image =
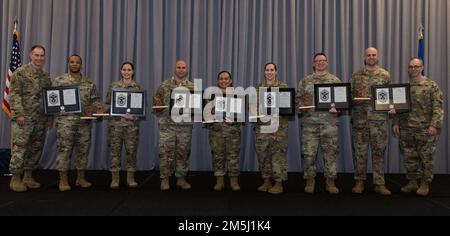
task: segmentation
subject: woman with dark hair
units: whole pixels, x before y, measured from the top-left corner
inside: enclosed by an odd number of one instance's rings
[[[255,125],[255,144],[258,157],[259,167],[263,181],[262,185],[258,187],[258,191],[268,192],[274,194],[278,194],[283,192],[283,181],[287,181],[287,160],[288,138],[288,125],[289,121],[287,117],[282,117],[276,114],[272,114],[271,121],[263,123],[261,120]],[[275,63],[267,63],[265,66],[265,81],[257,85],[257,92],[261,87],[274,88],[288,88],[287,84],[277,79],[277,68]],[[267,130],[263,132],[262,128],[273,125],[269,123],[275,122],[278,118],[278,126],[271,131]],[[275,182],[273,186],[272,180]]]
[[[208,124],[207,125],[209,132],[209,140],[212,152],[213,158],[214,175],[216,176],[216,183],[214,187],[214,191],[222,191],[225,185],[224,182],[224,177],[228,170],[230,181],[230,188],[234,191],[239,191],[240,187],[238,181],[240,160],[241,128],[241,124],[233,121],[226,117],[224,122],[219,122]],[[231,73],[227,71],[222,71],[218,74],[217,85],[220,89],[222,91],[223,97],[226,97],[226,89],[232,86],[233,83]],[[217,112],[217,107],[215,109]]]
[[[110,148],[111,162],[110,170],[112,175],[111,189],[119,189],[121,162],[121,157],[122,145],[125,145],[126,155],[127,185],[131,188],[135,188],[139,185],[135,181],[134,176],[136,169],[136,158],[139,140],[139,122],[142,118],[127,113],[121,117],[111,117],[109,121],[109,130],[108,143]],[[134,65],[130,62],[124,62],[121,67],[121,74],[122,78],[118,81],[112,83],[107,94],[106,103],[109,104],[111,99],[112,89],[143,90],[143,86],[139,83],[133,80],[134,72]]]

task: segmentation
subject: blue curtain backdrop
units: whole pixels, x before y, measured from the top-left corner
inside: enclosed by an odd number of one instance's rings
[[[380,53],[380,65],[390,71],[394,83],[408,82],[407,65],[409,58],[418,55],[418,27],[421,23],[425,29],[425,39],[426,75],[438,82],[448,101],[449,50],[450,3],[445,0],[345,0],[341,1],[311,0],[306,1],[286,0],[122,0],[2,0],[0,4],[0,65],[1,88],[3,92],[11,44],[14,16],[18,17],[23,62],[28,63],[28,51],[33,44],[43,44],[47,49],[46,69],[50,72],[52,79],[67,71],[66,58],[73,53],[79,53],[84,59],[83,73],[95,81],[103,100],[106,95],[108,86],[120,77],[119,68],[123,61],[130,60],[136,64],[136,80],[143,84],[151,96],[163,80],[171,76],[175,60],[184,59],[189,62],[191,79],[203,78],[203,87],[215,85],[216,75],[220,70],[230,70],[233,74],[235,85],[245,87],[254,86],[263,79],[263,65],[270,60],[278,64],[279,78],[293,87],[306,75],[312,72],[312,56],[317,52],[324,51],[329,55],[330,71],[346,83],[354,70],[363,67],[363,52],[366,47],[373,46],[378,48]],[[158,169],[158,127],[156,118],[151,113],[142,124],[137,164],[140,170]],[[89,169],[109,169],[106,121],[94,124],[92,146],[89,162]],[[211,158],[206,129],[196,124],[193,136],[191,162],[191,170],[211,170]],[[350,117],[344,116],[340,119],[338,168],[340,172],[353,172],[351,140]],[[290,123],[289,140],[289,171],[302,171],[300,125],[297,119]],[[436,158],[436,173],[450,173],[450,164],[448,160],[449,141],[448,114],[449,106],[446,102],[444,125]],[[257,170],[257,165],[251,125],[246,125],[243,129],[241,167],[243,171]],[[392,173],[403,172],[403,161],[398,149],[398,140],[390,136],[386,154],[386,171]],[[53,169],[55,161],[55,129],[48,133],[44,153],[39,167]],[[0,148],[10,148],[10,122],[2,111],[0,117]]]

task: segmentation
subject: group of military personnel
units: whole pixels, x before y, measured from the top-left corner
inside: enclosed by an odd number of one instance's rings
[[[69,73],[59,76],[52,82],[43,67],[45,62],[45,47],[37,45],[30,49],[30,63],[19,68],[13,74],[10,89],[12,117],[12,157],[10,165],[11,179],[10,188],[17,193],[41,187],[32,175],[41,155],[45,137],[45,128],[53,126],[53,117],[44,115],[41,89],[45,87],[77,85],[80,89],[80,98],[83,109],[82,114],[69,114],[62,111],[56,117],[57,143],[57,156],[56,167],[59,172],[59,191],[67,191],[71,189],[68,179],[69,161],[73,151],[77,153],[76,167],[77,171],[76,187],[88,188],[93,185],[86,180],[85,173],[91,138],[91,121],[79,118],[98,112],[108,112],[112,88],[143,90],[143,86],[133,79],[134,65],[129,62],[123,63],[121,69],[122,79],[111,84],[105,104],[100,103],[96,87],[93,82],[81,74],[82,58],[75,54],[68,58]],[[389,196],[392,192],[385,186],[384,171],[384,154],[387,143],[388,120],[392,119],[392,130],[400,139],[400,150],[404,157],[408,183],[401,188],[401,192],[412,192],[427,197],[433,176],[433,157],[437,147],[438,139],[443,120],[443,94],[437,83],[422,75],[424,65],[420,59],[414,58],[409,61],[408,69],[411,89],[411,112],[397,114],[394,108],[385,113],[372,112],[370,100],[354,100],[352,108],[352,129],[355,158],[355,184],[351,192],[359,194],[364,192],[367,168],[368,151],[370,146],[372,155],[374,192]],[[302,156],[304,165],[305,193],[315,193],[316,159],[320,147],[324,160],[325,190],[331,194],[338,194],[339,190],[335,183],[337,170],[339,116],[342,112],[333,107],[327,111],[314,110],[314,84],[341,83],[340,79],[329,73],[327,55],[318,52],[313,59],[313,73],[299,81],[296,94],[296,105],[305,108],[299,111],[302,118]],[[186,190],[192,188],[185,178],[188,172],[193,122],[176,122],[172,119],[167,105],[170,104],[172,90],[181,86],[194,91],[194,83],[188,79],[188,66],[185,60],[176,61],[174,75],[159,86],[153,99],[153,112],[159,119],[159,147],[161,191],[170,190],[170,177],[175,174],[177,187]],[[281,115],[278,119],[278,128],[273,132],[262,132],[266,123],[260,120],[254,124],[255,143],[262,183],[256,190],[275,194],[284,193],[283,182],[287,180],[288,118]],[[208,123],[210,145],[212,150],[215,180],[214,191],[222,191],[225,187],[224,176],[228,173],[230,190],[239,191],[239,157],[241,141],[241,125],[225,117],[224,122]],[[108,118],[108,141],[111,159],[111,189],[118,189],[120,184],[121,147],[125,144],[126,156],[127,185],[132,189],[138,186],[135,180],[137,145],[139,141],[139,121],[143,118],[126,113],[125,116]],[[366,48],[364,55],[364,68],[353,73],[350,83],[352,98],[371,98],[371,86],[391,84],[390,73],[378,65],[378,51],[374,48]],[[288,88],[287,84],[277,79],[277,66],[273,63],[267,63],[264,68],[264,81],[255,87]],[[217,86],[224,95],[233,84],[232,75],[228,70],[218,73]]]

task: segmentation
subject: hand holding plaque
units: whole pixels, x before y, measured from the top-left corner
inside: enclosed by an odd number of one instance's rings
[[[69,113],[81,113],[80,91],[78,86],[63,86],[59,87],[51,87],[42,89],[43,97],[45,114],[54,114],[59,115]]]
[[[332,112],[334,113],[334,111],[350,109],[351,105],[350,83],[332,83],[328,84],[314,84],[314,98],[316,110],[320,110]]]
[[[372,107],[373,111],[378,112],[388,112],[389,114],[393,114],[410,111],[411,107],[410,94],[410,84],[391,84],[389,85],[378,85],[372,87]]]
[[[110,112],[111,116],[125,116],[127,113],[134,116],[146,116],[146,91],[123,89],[113,89],[112,92],[110,107]]]
[[[154,112],[157,113],[161,113],[159,112],[165,111],[163,110],[169,107],[165,105],[163,99],[160,94],[156,94],[153,98],[153,107],[152,107]]]

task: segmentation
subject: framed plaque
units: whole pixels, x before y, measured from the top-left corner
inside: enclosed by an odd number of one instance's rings
[[[234,122],[245,122],[246,100],[246,95],[229,94],[222,96],[215,96],[215,94],[212,94],[213,108],[212,111],[213,117],[210,119],[204,119],[205,123],[218,122],[223,122],[227,119]],[[205,106],[210,101],[206,100],[204,102]]]
[[[373,111],[378,112],[386,112],[391,109],[395,109],[398,113],[405,112],[409,112],[411,109],[410,90],[410,86],[409,82],[404,84],[400,84],[380,85],[372,86],[372,107]]]
[[[202,121],[203,99],[203,91],[194,91],[186,89],[175,89],[171,91],[171,97],[169,109],[171,116],[173,112],[177,112],[179,116],[180,115],[186,114],[190,113],[193,119],[200,122]]]
[[[45,114],[49,115],[53,114],[57,114],[63,111],[67,113],[81,113],[82,109],[81,107],[79,87],[77,86],[65,86],[61,87],[53,87],[43,88],[43,94],[44,108]]]
[[[346,110],[351,108],[351,90],[350,83],[333,83],[329,84],[314,84],[314,90],[315,110],[328,110],[334,107],[338,110]]]
[[[291,116],[295,115],[295,88],[261,87],[259,92],[261,100],[259,98],[260,107],[262,107],[264,115],[270,115],[278,109],[279,115],[284,116]]]
[[[141,90],[116,89],[112,89],[112,93],[110,105],[110,116],[122,116],[128,113],[135,116],[146,116],[146,92]]]

